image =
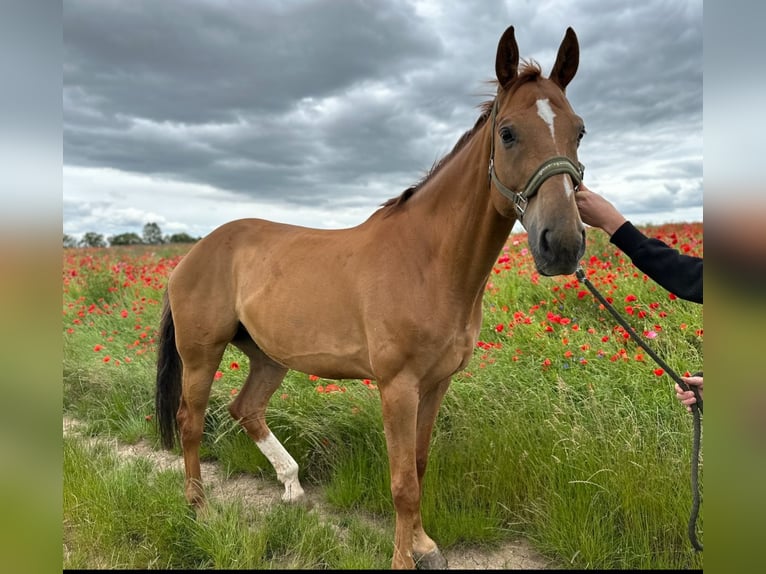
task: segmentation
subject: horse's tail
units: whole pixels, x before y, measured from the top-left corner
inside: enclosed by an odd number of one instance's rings
[[[167,449],[172,449],[178,440],[177,413],[181,400],[182,366],[181,359],[176,347],[174,323],[167,292],[164,295],[158,349],[155,405],[157,426],[162,445]]]

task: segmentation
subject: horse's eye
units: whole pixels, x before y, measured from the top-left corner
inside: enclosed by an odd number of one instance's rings
[[[504,145],[509,146],[513,144],[516,140],[516,137],[512,129],[508,127],[503,127],[500,131],[500,136]]]
[[[587,133],[584,127],[580,129],[580,130],[577,137],[577,141],[578,147],[585,134]]]

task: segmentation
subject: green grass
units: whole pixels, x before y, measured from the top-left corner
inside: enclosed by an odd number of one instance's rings
[[[686,534],[692,496],[688,479],[693,421],[674,399],[670,378],[653,374],[656,366],[634,342],[624,340],[613,318],[569,277],[532,279],[531,266],[513,247],[511,267],[493,275],[484,303],[484,325],[479,339],[489,348],[478,348],[466,371],[456,376],[440,410],[434,432],[422,504],[424,526],[442,549],[468,544],[490,546],[523,536],[559,566],[580,569],[701,569],[703,557],[692,550]],[[377,392],[356,381],[338,382],[347,392],[317,393],[307,375],[291,372],[273,398],[266,418],[273,431],[298,462],[303,483],[321,486],[334,515],[322,518],[299,507],[277,505],[261,514],[235,503],[221,507],[211,521],[193,521],[183,499],[183,476],[176,472],[155,472],[146,461],[120,464],[103,449],[89,450],[76,440],[66,440],[64,478],[65,568],[388,568],[393,545],[393,509],[389,488],[388,465]],[[110,261],[122,260],[120,289],[104,297],[103,287],[88,287],[86,270],[64,293],[64,413],[83,421],[85,434],[158,444],[153,425],[154,355],[151,340],[158,324],[161,288],[179,253],[167,250],[161,257],[134,249],[123,254],[109,250]],[[635,311],[628,319],[635,330],[658,333],[648,344],[679,372],[702,369],[702,307],[680,300],[671,301],[660,287],[645,279],[599,234],[589,236],[588,254],[596,255],[602,267],[594,277],[612,276],[611,282],[597,287],[622,311],[629,304]],[[232,347],[224,356],[208,409],[202,455],[232,474],[246,471],[277,483],[273,469],[227,413],[226,406],[245,379],[247,359]],[[125,284],[124,277],[150,274],[155,280]],[[372,528],[361,517],[373,516],[386,527]],[[94,302],[103,312],[87,310]]]
[[[204,519],[195,519],[178,487],[183,474],[176,471],[153,472],[151,462],[140,458],[121,464],[105,446],[88,446],[78,439],[64,439],[64,569],[108,568],[113,569],[295,569],[384,568],[389,564],[393,544],[383,534],[372,529],[353,517],[332,517],[329,523],[302,506],[278,505],[261,514],[255,514],[238,503],[211,503],[212,508]]]

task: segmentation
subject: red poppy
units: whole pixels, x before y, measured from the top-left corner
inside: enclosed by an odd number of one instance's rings
[[[363,379],[362,382],[365,385],[369,388],[374,390],[378,388],[377,387],[375,384],[374,385],[370,379]]]

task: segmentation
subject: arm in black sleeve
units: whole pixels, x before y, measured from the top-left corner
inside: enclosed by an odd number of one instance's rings
[[[703,303],[703,259],[682,254],[677,250],[655,238],[648,238],[627,220],[611,237],[610,241],[630,257],[635,266],[667,290],[681,298],[698,303]]]

